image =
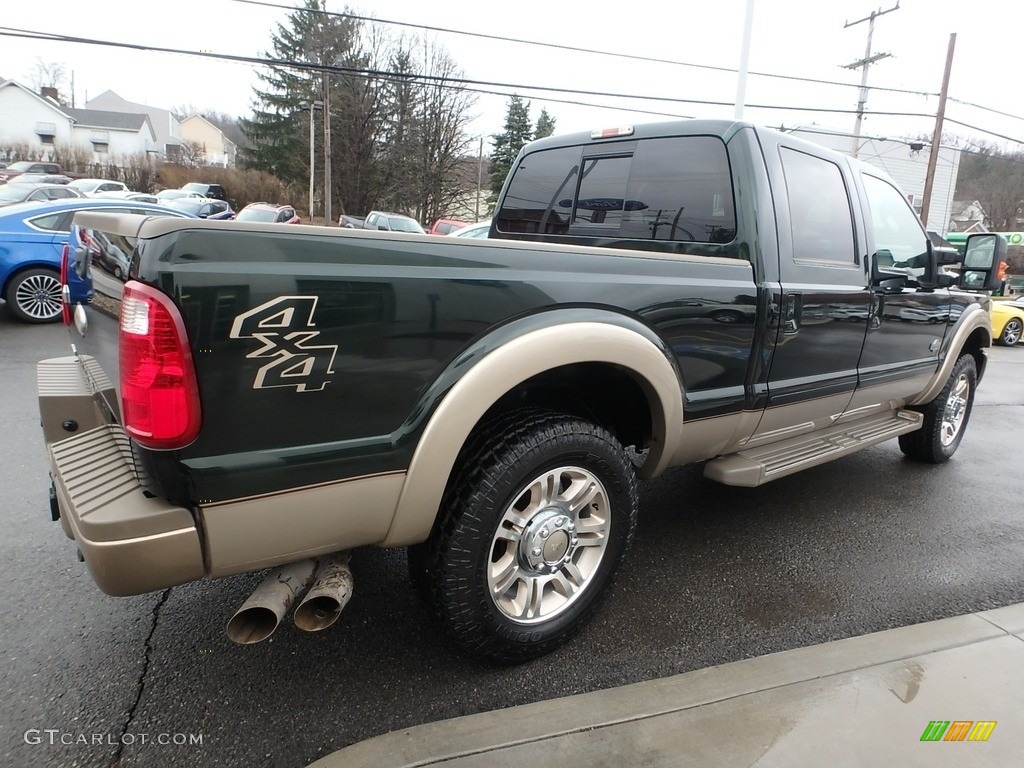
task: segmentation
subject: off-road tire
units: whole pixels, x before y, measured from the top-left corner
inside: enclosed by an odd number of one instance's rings
[[[427,587],[430,603],[451,637],[470,654],[495,663],[517,663],[541,656],[562,645],[585,624],[607,592],[633,538],[637,518],[638,494],[635,470],[620,442],[603,428],[575,416],[533,409],[507,414],[479,429],[469,442],[442,505],[440,522],[427,543],[410,551],[410,569]]]
[[[937,396],[926,405],[915,408],[924,415],[922,427],[918,430],[899,436],[899,444],[902,452],[912,459],[937,464],[947,461],[956,451],[966,430],[973,404],[977,381],[976,363],[972,355],[964,353],[956,362],[948,380]]]

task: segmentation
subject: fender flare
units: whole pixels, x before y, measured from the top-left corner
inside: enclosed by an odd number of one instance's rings
[[[655,476],[665,469],[678,447],[683,416],[683,385],[669,350],[649,328],[630,318],[613,314],[610,322],[597,320],[591,311],[588,318],[565,323],[551,317],[543,327],[534,327],[485,350],[483,356],[452,385],[434,409],[415,448],[384,547],[406,546],[424,541],[431,532],[447,482],[462,448],[474,428],[494,402],[523,382],[556,367],[580,363],[609,363],[629,372],[645,392],[652,415],[653,437],[644,475]],[[456,369],[465,356],[452,364]]]
[[[980,346],[983,349],[991,346],[992,340],[991,320],[988,311],[979,304],[970,304],[965,310],[952,333],[947,338],[942,361],[926,388],[919,394],[907,402],[908,406],[924,405],[932,401],[942,389],[951,374],[953,368],[971,337],[981,328],[985,335]],[[979,369],[978,374],[980,380],[983,370]]]

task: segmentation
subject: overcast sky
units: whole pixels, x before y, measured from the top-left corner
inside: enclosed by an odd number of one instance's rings
[[[659,63],[381,24],[391,34],[428,35],[432,44],[444,47],[469,80],[508,84],[484,89],[518,93],[530,101],[534,120],[543,106],[556,118],[558,133],[658,120],[671,116],[732,117],[738,75],[706,68],[739,69],[747,0],[714,0],[640,3],[614,0],[566,3],[532,2],[493,4],[476,0],[379,0],[351,3],[350,11],[382,20],[437,27],[676,62]],[[870,66],[868,111],[915,113],[924,117],[867,116],[863,135],[898,137],[928,135],[932,130],[951,32],[957,34],[946,117],[1024,142],[1024,106],[1008,96],[1020,82],[1020,36],[1024,6],[1011,0],[900,0],[899,9],[876,18],[871,52],[893,54]],[[859,0],[755,0],[749,67],[754,72],[847,84],[829,85],[750,74],[743,118],[773,127],[815,124],[830,129],[852,132],[855,115],[815,110],[854,110],[862,72],[843,67],[864,58],[869,23],[843,26],[897,5],[895,0],[880,4]],[[273,27],[287,15],[285,10],[241,4],[233,0],[181,0],[158,4],[127,0],[50,0],[44,4],[6,1],[0,19],[1,26],[122,42],[250,56],[267,52]],[[0,37],[0,76],[30,84],[36,60],[62,63],[74,75],[76,106],[108,89],[130,100],[167,108],[185,104],[235,115],[247,115],[252,106],[253,69],[251,65],[203,60],[196,57]],[[471,130],[487,136],[501,130],[508,96],[479,95]],[[948,122],[945,131],[1020,150],[1024,145]],[[630,99],[609,95],[543,93],[526,86],[718,103],[726,105]],[[344,10],[342,3],[329,0],[329,10]],[[267,0],[288,7],[289,0]]]

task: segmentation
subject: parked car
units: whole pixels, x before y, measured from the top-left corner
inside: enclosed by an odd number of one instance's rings
[[[0,207],[23,202],[37,202],[49,200],[73,198],[79,198],[83,196],[75,190],[64,185],[54,184],[38,184],[10,183],[0,187]]]
[[[468,226],[468,222],[451,219],[437,219],[428,230],[428,234],[437,235],[447,235],[453,232]]]
[[[187,192],[197,194],[202,197],[223,200],[228,200],[227,195],[223,186],[219,184],[191,182],[182,186],[181,190]]]
[[[300,224],[302,220],[297,214],[293,206],[287,205],[274,205],[263,202],[258,202],[247,205],[236,215],[235,220],[256,222],[275,223]]]
[[[363,229],[420,234],[426,234],[424,228],[414,218],[401,214],[388,212],[372,211],[364,219],[344,215],[339,218],[339,226],[346,228]]]
[[[18,161],[9,165],[0,171],[0,183],[12,181],[10,180],[24,174],[64,175],[70,177],[75,177],[75,175],[64,171],[60,164],[51,162],[29,161]]]
[[[119,191],[126,192],[132,191],[125,184],[121,182],[103,179],[79,179],[71,182],[68,186],[77,190],[86,196],[91,196],[103,192]]]
[[[994,343],[1006,346],[1014,346],[1024,337],[1024,307],[1011,302],[1001,301],[993,301],[991,313],[992,335]]]
[[[142,192],[122,191],[105,191],[96,193],[92,196],[94,197],[118,199],[135,200],[156,204],[164,203],[156,195]]]
[[[16,317],[24,322],[41,323],[58,321],[62,312],[61,259],[63,246],[67,243],[74,213],[81,210],[186,216],[184,212],[143,202],[107,199],[75,198],[54,201],[19,203],[0,209],[0,294]],[[93,293],[92,281],[71,270],[67,276],[71,303],[89,303]]]
[[[7,183],[12,184],[48,184],[67,185],[73,180],[71,177],[61,174],[35,173],[24,173],[14,177]]]
[[[209,198],[195,198],[189,197],[172,200],[165,204],[171,207],[201,218],[213,220],[228,220],[235,218],[235,212],[227,201]]]
[[[491,227],[490,219],[479,223],[469,225],[453,231],[447,235],[451,237],[476,238],[487,238]]]
[[[190,192],[180,189],[167,189],[157,192],[155,196],[161,201],[161,204],[165,204],[173,200],[190,197],[204,197],[200,193],[194,192]]]

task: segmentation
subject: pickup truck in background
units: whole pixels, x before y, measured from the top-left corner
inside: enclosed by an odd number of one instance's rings
[[[0,183],[5,183],[23,174],[29,173],[36,174],[43,174],[55,176],[65,176],[71,179],[85,178],[85,174],[77,174],[63,170],[61,164],[50,162],[28,161],[17,161],[0,170]]]
[[[415,219],[406,215],[388,212],[372,211],[365,218],[343,215],[339,217],[339,227],[353,229],[363,229],[393,232],[400,232],[414,234],[424,234],[425,230]]]
[[[705,476],[722,483],[754,487],[893,438],[909,458],[939,464],[953,456],[965,431],[992,337],[987,306],[1004,240],[991,234],[971,237],[959,276],[949,275],[904,196],[889,178],[871,166],[791,136],[741,122],[690,120],[542,139],[523,148],[505,183],[487,240],[383,235],[337,229],[80,213],[70,269],[88,272],[95,248],[113,247],[132,255],[126,283],[94,271],[95,289],[118,308],[119,323],[89,307],[75,307],[74,354],[38,363],[39,404],[52,467],[52,512],[79,548],[99,588],[113,595],[139,594],[195,580],[274,568],[227,629],[239,643],[265,638],[319,574],[294,616],[301,629],[322,629],[336,618],[354,584],[345,553],[358,546],[408,547],[410,576],[453,638],[472,655],[506,663],[537,657],[566,641],[592,615],[627,553],[638,518],[638,477],[654,478],[670,467],[703,461]]]

